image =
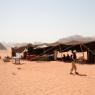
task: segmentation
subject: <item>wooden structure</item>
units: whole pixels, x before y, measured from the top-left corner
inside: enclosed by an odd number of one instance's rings
[[[17,57],[13,57],[13,61],[15,61],[14,64],[21,64],[20,60],[21,59]]]

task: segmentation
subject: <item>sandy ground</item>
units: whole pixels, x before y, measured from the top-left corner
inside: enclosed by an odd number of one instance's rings
[[[78,70],[80,74],[81,75],[70,75],[69,73],[71,66],[71,64],[70,63],[58,62],[54,61],[48,62],[34,62],[22,61],[22,65],[20,65],[12,64],[12,62],[6,63],[2,63],[4,62],[0,61],[0,95],[95,95],[95,65],[83,65],[77,64]]]

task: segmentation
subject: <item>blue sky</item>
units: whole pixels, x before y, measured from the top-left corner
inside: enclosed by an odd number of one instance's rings
[[[61,38],[73,35],[93,36],[95,36],[95,0],[0,0],[0,41],[13,42],[53,42]]]

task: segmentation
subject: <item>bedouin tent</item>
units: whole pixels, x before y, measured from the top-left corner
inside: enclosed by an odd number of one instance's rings
[[[52,52],[52,54],[54,50],[59,50],[57,51],[65,52],[70,50],[74,51],[72,50],[75,50],[79,52],[85,52],[86,50],[87,54],[87,59],[88,63],[95,63],[95,41],[87,42],[72,42],[74,41],[63,44],[60,44],[60,43],[54,46],[50,45],[52,46],[47,47],[46,51],[42,53],[42,55],[45,54]]]

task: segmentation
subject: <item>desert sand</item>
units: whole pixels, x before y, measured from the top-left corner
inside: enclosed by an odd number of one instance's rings
[[[80,64],[76,64],[78,69],[78,73],[79,71],[80,75],[74,75],[76,74],[70,75],[69,72],[71,67],[71,63],[67,63],[54,61],[48,62],[40,62],[30,61],[32,62],[26,61],[21,61],[22,64],[20,65],[13,64],[12,62],[3,63],[1,59],[0,64],[0,95],[95,95],[95,65]]]

